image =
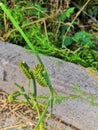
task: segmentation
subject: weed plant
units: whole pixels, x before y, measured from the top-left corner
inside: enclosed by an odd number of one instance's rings
[[[28,38],[24,32],[20,27],[12,16],[10,12],[3,3],[0,3],[0,6],[4,12],[9,18],[15,27],[14,31],[15,30],[19,31],[22,37],[26,42],[33,52],[37,58],[39,62],[40,63],[33,68],[33,69],[28,66],[26,62],[21,61],[20,63],[19,61],[19,66],[20,68],[27,78],[29,83],[28,87],[28,93],[25,92],[24,86],[22,86],[17,83],[14,84],[19,88],[19,91],[14,92],[8,96],[8,101],[11,102],[15,101],[17,102],[21,102],[21,101],[22,100],[18,100],[17,97],[22,96],[26,99],[23,101],[22,102],[26,104],[37,111],[38,117],[39,119],[36,126],[35,126],[34,130],[40,129],[41,130],[45,130],[44,121],[45,116],[47,115],[47,111],[50,105],[51,109],[51,113],[52,113],[53,105],[53,103],[60,103],[64,100],[69,99],[81,98],[84,96],[88,97],[85,99],[89,99],[91,105],[98,105],[95,101],[96,94],[90,94],[90,95],[80,89],[80,87],[78,87],[74,88],[74,92],[78,92],[78,94],[70,94],[69,96],[65,97],[61,95],[62,96],[60,96],[55,93],[51,83],[46,69],[45,68],[43,63],[39,55],[38,56],[38,51],[34,45],[30,42]],[[85,61],[82,59],[80,59],[81,52],[78,51],[84,49],[85,49],[85,52],[83,57],[87,55],[89,52],[88,50],[92,47],[93,47],[93,44],[91,40],[91,35],[87,33],[83,32],[79,32],[72,37],[67,37],[64,39],[64,43],[65,47],[64,50],[59,50],[55,47],[53,45],[54,52],[59,54],[60,56],[64,55],[65,50],[67,53],[66,55],[68,58],[70,53],[74,53],[73,57],[74,56],[78,57],[78,63],[79,61],[79,60],[83,62],[84,65]],[[39,102],[38,103],[38,99],[37,90],[36,81],[43,87],[48,87],[49,89],[50,94],[48,98],[47,96],[45,97],[44,95],[40,96],[40,98],[44,98],[48,101],[47,102],[45,105]],[[70,11],[67,12],[66,17],[69,17],[71,12],[75,9],[71,7]],[[75,44],[74,48],[70,49],[70,50],[65,48],[67,47],[65,46],[69,46],[69,48],[71,48],[71,46],[70,46],[72,43],[76,43]],[[31,86],[30,83],[30,81],[32,81],[33,90],[33,94],[29,91]],[[91,54],[90,52],[89,57],[91,62],[92,62],[93,58],[93,56],[91,60]],[[39,40],[43,40],[41,39],[40,39],[39,35],[36,35],[36,39],[37,37]],[[64,17],[62,13],[62,16],[59,16],[60,20],[61,18],[63,19]],[[34,32],[37,31],[36,33],[40,33],[39,29],[38,30],[38,31],[35,29]],[[81,47],[77,48],[79,43],[81,43]],[[41,114],[40,110],[42,107],[43,111]],[[96,55],[96,51],[92,52],[92,53]],[[69,53],[67,52],[69,51],[71,50],[73,51]],[[40,26],[38,24],[38,29],[39,28],[42,26]],[[43,42],[43,47],[45,43],[46,42]],[[93,63],[97,63],[96,61],[94,62],[93,60]],[[47,32],[45,28],[46,33],[44,34],[47,34]],[[35,26],[36,29],[37,26]],[[84,40],[85,38],[86,40],[86,41]],[[75,57],[72,58],[75,59]],[[43,35],[42,36],[45,38]],[[48,39],[47,40],[49,43]],[[66,41],[68,40],[69,42]],[[50,42],[49,45],[50,47]],[[33,27],[32,29],[34,29]],[[83,37],[82,35],[83,33]]]
[[[45,69],[43,70],[46,72],[42,74],[40,74],[40,75],[42,79],[42,75],[44,75],[47,83],[47,85],[49,88],[50,92],[50,96],[48,100],[47,104],[44,111],[41,115],[40,117],[40,114],[39,109],[36,99],[36,87],[35,80],[33,75],[33,71],[31,69],[31,72],[27,64],[23,62],[21,62],[20,65],[19,65],[22,70],[27,77],[28,78],[33,80],[34,87],[34,91],[32,103],[28,100],[30,99],[28,95],[25,92],[24,87],[19,85],[16,82],[16,86],[20,88],[21,92],[22,93],[18,92],[14,92],[16,93],[10,95],[9,97],[9,101],[11,101],[17,97],[17,96],[22,95],[23,95],[31,107],[32,107],[33,104],[34,106],[35,107],[38,114],[39,119],[40,118],[37,125],[36,124],[35,130],[37,130],[39,127],[40,125],[40,130],[44,130],[45,129],[43,123],[43,119],[46,113],[49,106],[51,106],[51,111],[53,107],[53,101],[54,91],[47,72]],[[32,50],[33,52],[36,56],[39,62],[43,68],[44,68],[43,62],[42,61],[38,54],[34,48],[34,47],[25,34],[22,30],[18,25],[16,21],[14,19],[9,11],[2,2],[1,4],[0,2],[0,5],[3,10],[8,16],[13,24],[15,26],[22,36]]]

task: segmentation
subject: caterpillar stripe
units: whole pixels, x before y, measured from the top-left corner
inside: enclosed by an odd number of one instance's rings
[[[21,62],[21,60],[18,64],[18,66],[19,66],[21,70],[25,75],[28,79],[31,79],[31,74],[29,72],[29,66],[25,63],[27,62]]]
[[[38,64],[33,68],[33,73],[35,78],[39,84],[43,87],[47,87],[47,82],[45,78],[45,74],[46,72],[43,66],[44,65]]]

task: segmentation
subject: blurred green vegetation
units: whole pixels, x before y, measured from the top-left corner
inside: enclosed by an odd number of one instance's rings
[[[87,0],[74,0],[74,2],[71,0],[58,0],[60,1],[54,0],[23,0],[25,1],[17,0],[1,0],[9,9],[11,13],[17,22],[21,27],[32,43],[35,47],[36,50],[40,53],[47,55],[53,56],[71,62],[87,67],[92,67],[97,70],[98,70],[98,7],[98,0],[91,0],[93,1]],[[5,13],[1,10],[0,11],[0,40],[11,43],[16,44],[29,49],[28,45],[26,43],[22,37],[7,17]]]

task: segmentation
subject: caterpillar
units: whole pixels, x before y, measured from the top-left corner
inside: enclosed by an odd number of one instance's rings
[[[26,62],[21,62],[21,60],[18,64],[18,65],[22,71],[28,79],[32,79],[32,75],[34,75],[35,78],[40,85],[44,87],[47,87],[47,82],[45,78],[45,74],[46,72],[43,65],[39,64],[36,65],[33,69],[29,68],[29,67]]]
[[[39,84],[43,87],[47,87],[47,82],[45,78],[45,74],[46,72],[43,65],[39,64],[37,64],[33,69],[33,73],[35,78]]]
[[[25,63],[27,62],[22,62],[21,60],[18,64],[18,66],[19,66],[21,70],[25,75],[28,79],[31,79],[31,75],[29,71],[29,66]]]

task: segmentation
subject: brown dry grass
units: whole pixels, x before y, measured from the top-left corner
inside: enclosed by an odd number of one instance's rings
[[[36,111],[21,103],[15,103],[17,102],[11,103],[9,103],[7,99],[8,94],[2,90],[0,90],[0,130],[33,130],[36,124],[37,124],[38,118]],[[56,119],[55,117],[46,121],[45,122],[46,126],[46,130],[77,130],[79,129],[73,128],[70,127],[72,126],[62,124],[60,119]]]

